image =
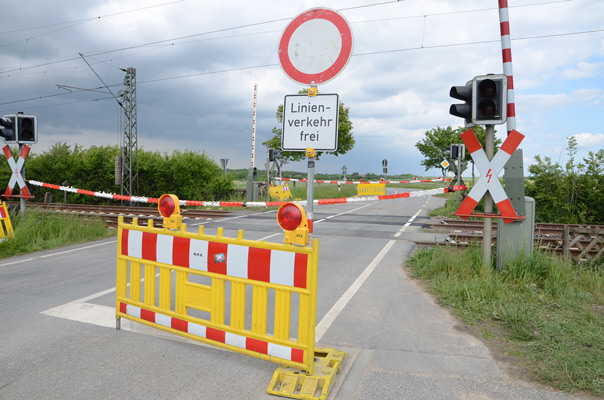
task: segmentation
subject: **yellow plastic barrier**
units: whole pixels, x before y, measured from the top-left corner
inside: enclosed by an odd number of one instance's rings
[[[10,237],[12,237],[14,233],[9,213],[8,212],[7,207],[5,202],[0,202],[0,239],[4,239]]]
[[[269,189],[269,193],[272,198],[277,198],[281,201],[285,201],[291,199],[292,195],[289,187],[286,183],[282,185],[271,185]]]
[[[358,195],[360,196],[381,195],[385,195],[386,193],[386,185],[384,184],[373,184],[369,183],[367,184],[362,183],[358,184]]]
[[[234,238],[224,237],[220,227],[216,236],[206,235],[201,225],[198,233],[187,233],[185,224],[178,230],[154,228],[151,219],[146,226],[139,226],[135,218],[132,224],[125,224],[120,216],[118,223],[116,314],[118,330],[120,318],[125,318],[188,338],[247,355],[302,369],[309,375],[313,375],[317,287],[318,239],[314,239],[311,247],[244,240],[242,231]],[[293,313],[297,319],[297,332],[291,332]],[[251,321],[246,322],[246,304],[251,313]]]

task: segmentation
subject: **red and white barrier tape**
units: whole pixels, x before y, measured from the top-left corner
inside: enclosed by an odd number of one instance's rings
[[[422,190],[388,195],[370,196],[314,200],[313,204],[320,205],[351,203],[355,202],[384,200],[413,197],[417,197],[447,193],[467,189],[466,185],[460,185],[427,190]],[[159,199],[155,198],[134,196],[127,196],[116,194],[102,192],[98,192],[51,184],[32,180],[27,180],[30,184],[51,189],[109,199],[126,201],[140,203],[158,203]],[[264,207],[279,206],[287,202],[282,201],[276,202],[235,202],[213,201],[180,200],[180,206],[219,207]],[[307,201],[293,201],[305,207]]]
[[[315,180],[315,183],[343,184],[396,184],[417,183],[440,182],[450,181],[451,178],[442,179],[442,177],[438,177],[440,178],[429,180],[419,180],[415,177],[413,180],[403,181],[387,181],[383,180],[379,181],[335,181],[319,180]],[[280,178],[276,177],[274,180],[288,181],[299,182],[307,182],[307,179]]]

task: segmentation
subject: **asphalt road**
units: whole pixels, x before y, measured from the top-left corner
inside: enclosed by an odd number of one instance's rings
[[[102,241],[0,260],[0,399],[275,399],[266,392],[276,364],[193,342],[124,320],[120,331],[114,329],[116,239]],[[402,265],[416,247],[409,238],[431,236],[422,232],[428,209],[441,206],[444,200],[432,196],[374,202],[315,207],[315,236],[320,238],[320,253],[316,335],[318,345],[346,351],[351,354],[329,398],[342,400],[355,399],[574,399],[578,398],[512,379],[493,358],[484,344],[466,332],[458,321],[440,307],[413,282]],[[230,217],[205,223],[206,233],[214,234],[218,226],[224,227],[224,236],[234,236],[242,228],[247,239],[281,242],[282,234],[276,222],[276,212],[239,211]]]

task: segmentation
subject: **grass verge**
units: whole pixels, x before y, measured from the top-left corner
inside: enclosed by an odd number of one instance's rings
[[[0,258],[8,257],[67,245],[102,239],[114,235],[114,231],[108,230],[104,221],[99,218],[85,218],[73,215],[59,214],[30,209],[24,218],[20,214],[12,218],[12,222],[15,236],[0,243]]]
[[[340,185],[340,189],[338,189],[338,185],[334,184],[319,184],[315,183],[314,192],[314,199],[346,198],[351,197],[357,194],[357,185],[350,185],[344,184]],[[298,182],[294,188],[290,183],[290,189],[293,199],[299,199],[306,200],[307,196],[307,184],[305,183]]]
[[[531,257],[521,258],[508,264],[501,273],[490,267],[483,267],[481,246],[476,246],[463,250],[446,246],[438,246],[434,248],[418,250],[407,262],[414,277],[422,279],[441,304],[449,309],[466,323],[474,328],[494,348],[537,381],[568,392],[582,391],[596,396],[604,396],[604,267],[595,265],[576,266],[572,261],[565,262],[552,255],[538,252]]]

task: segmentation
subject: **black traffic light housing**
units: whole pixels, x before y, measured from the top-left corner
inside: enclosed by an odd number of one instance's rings
[[[38,139],[37,128],[37,116],[33,115],[27,115],[19,113],[20,114],[16,114],[16,139],[19,144],[33,144],[37,143]]]
[[[0,118],[0,134],[4,139],[5,143],[9,144],[13,143],[17,143],[16,134],[16,114],[8,114]]]
[[[449,149],[450,157],[451,160],[456,160],[459,158],[464,159],[465,157],[465,145],[463,144],[451,144]]]
[[[507,119],[507,76],[503,75],[488,75],[484,76],[478,76],[474,78],[473,91],[473,104],[472,121],[476,124],[490,125],[503,124]]]
[[[464,118],[466,127],[470,127],[473,126],[472,121],[472,101],[473,85],[473,81],[468,81],[465,86],[455,86],[451,87],[450,92],[450,97],[460,100],[462,100],[466,103],[462,104],[452,104],[450,107],[449,114],[463,118]]]
[[[452,160],[456,160],[459,156],[458,151],[458,147],[456,144],[452,144],[450,147],[450,157]]]
[[[502,74],[498,75],[491,74],[489,75],[477,76],[463,86],[453,86],[450,90],[450,97],[465,101],[465,104],[451,104],[449,112],[452,115],[464,118],[466,127],[471,127],[475,125],[490,125],[503,124],[507,119],[507,76]]]

